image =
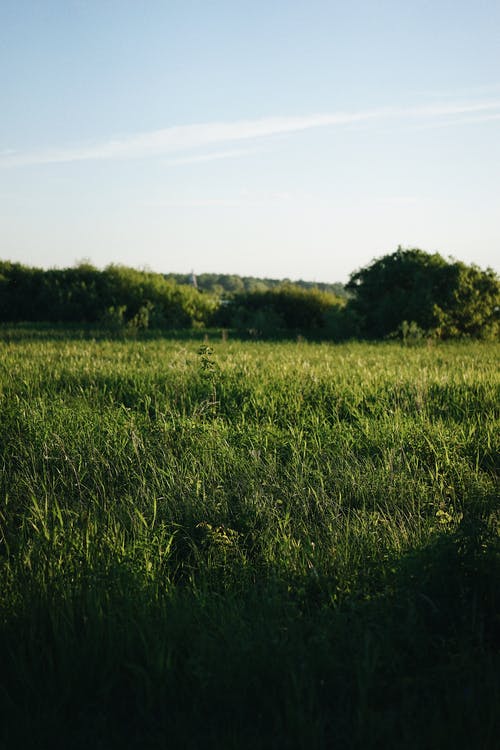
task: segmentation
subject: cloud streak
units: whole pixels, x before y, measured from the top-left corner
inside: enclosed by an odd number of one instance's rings
[[[336,112],[303,116],[269,117],[250,120],[226,121],[180,125],[133,135],[127,135],[92,144],[27,152],[0,151],[0,167],[53,164],[95,160],[135,159],[182,152],[219,145],[269,138],[273,136],[335,126],[342,126],[384,120],[438,120],[442,118],[476,114],[482,117],[494,112],[493,117],[497,116],[496,110],[500,110],[500,100],[459,104],[448,104],[403,108],[384,108],[355,112]],[[197,159],[210,160],[209,155]],[[190,160],[196,160],[194,155]]]
[[[183,157],[168,160],[167,165],[182,165],[187,164],[207,162],[224,159],[236,158],[252,154],[258,153],[259,149],[232,149],[234,150],[229,150],[190,155]]]

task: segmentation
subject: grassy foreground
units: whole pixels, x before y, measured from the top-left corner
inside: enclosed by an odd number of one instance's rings
[[[458,344],[406,349],[396,344],[319,345],[216,342],[210,351],[191,341],[83,341],[78,340],[0,341],[0,747],[5,748],[447,748],[495,748],[500,732],[498,485],[500,400],[499,345]]]

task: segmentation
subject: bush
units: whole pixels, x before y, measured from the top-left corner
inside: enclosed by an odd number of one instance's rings
[[[345,301],[331,294],[314,289],[309,291],[287,283],[275,289],[236,295],[225,305],[220,307],[215,318],[216,324],[246,331],[254,335],[267,336],[288,334],[317,333],[325,334],[335,330],[338,334],[341,329],[341,313]]]
[[[448,262],[438,254],[429,254],[417,249],[403,250],[400,246],[395,253],[381,257],[362,269],[351,275],[347,288],[353,295],[348,305],[359,320],[360,334],[368,338],[381,338],[399,330],[405,321],[411,321],[424,331],[442,338],[450,338],[464,335],[476,337],[499,337],[500,281],[492,269],[483,271],[475,265],[468,266],[460,262]]]
[[[4,262],[0,266],[0,322],[19,322],[102,323],[115,331],[126,325],[136,332],[150,327],[169,328],[186,328],[203,326],[209,321],[218,304],[217,298],[188,286],[184,286],[166,280],[161,274],[134,270],[123,266],[110,265],[103,272],[85,263],[74,268],[47,271]]]

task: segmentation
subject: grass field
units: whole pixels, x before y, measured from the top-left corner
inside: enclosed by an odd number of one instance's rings
[[[5,748],[371,748],[496,748],[500,731],[499,585],[498,498],[500,387],[498,344],[463,343],[405,348],[398,345],[215,342],[207,348],[194,341],[96,341],[45,335],[36,340],[4,335],[0,345],[0,747]]]

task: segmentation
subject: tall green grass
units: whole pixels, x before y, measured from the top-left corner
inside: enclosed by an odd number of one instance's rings
[[[1,741],[6,748],[57,747],[289,748],[442,747],[495,748],[499,730],[499,619],[498,496],[500,389],[498,345],[475,343],[403,348],[395,344],[285,344],[179,341],[21,340],[0,342],[0,681]]]

